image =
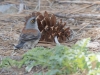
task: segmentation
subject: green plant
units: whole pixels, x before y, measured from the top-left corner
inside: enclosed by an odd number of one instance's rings
[[[3,59],[1,63],[0,67],[15,66],[15,65],[19,67],[20,68],[24,65],[27,72],[30,72],[34,66],[41,66],[41,69],[38,73],[37,71],[33,74],[36,75],[67,75],[74,74],[78,75],[78,74],[80,75],[84,73],[87,75],[96,75],[98,72],[100,75],[100,63],[97,59],[96,54],[88,52],[88,48],[86,47],[90,40],[90,38],[86,38],[88,39],[84,39],[78,42],[73,46],[71,48],[66,46],[60,45],[55,46],[55,47],[50,49],[42,47],[37,47],[31,50],[30,50],[24,54],[22,59],[20,61],[16,61],[9,58]]]

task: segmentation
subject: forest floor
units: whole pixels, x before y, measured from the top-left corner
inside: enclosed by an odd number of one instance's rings
[[[16,45],[18,41],[19,36],[23,26],[24,26],[25,21],[25,17],[32,13],[33,12],[38,10],[43,13],[45,11],[49,12],[50,13],[58,15],[58,19],[62,18],[63,21],[67,23],[67,25],[72,31],[72,35],[69,41],[66,42],[68,43],[62,43],[67,46],[72,46],[77,41],[81,39],[90,37],[92,42],[96,42],[100,43],[100,9],[100,1],[90,0],[78,0],[80,1],[75,0],[71,1],[72,0],[60,0],[53,2],[55,1],[50,0],[50,3],[48,2],[49,0],[41,0],[40,6],[40,10],[37,8],[35,7],[38,5],[38,1],[36,0],[24,0],[25,9],[20,13],[18,13],[18,9],[20,2],[20,0],[3,0],[0,2],[0,6],[1,5],[13,4],[16,5],[16,12],[9,12],[9,10],[6,12],[0,13],[0,59],[2,59],[4,57],[11,56],[9,57],[17,56],[21,56],[27,51],[23,50],[14,51],[14,45]],[[33,75],[33,72],[27,73],[25,72],[24,68],[19,69],[17,68],[12,67],[11,69],[5,69],[5,68],[0,70],[0,75]],[[44,43],[39,42],[37,46],[45,46],[50,48],[56,44],[53,43],[48,43],[50,44]],[[99,47],[97,48],[93,48],[90,50],[95,51],[100,51]]]

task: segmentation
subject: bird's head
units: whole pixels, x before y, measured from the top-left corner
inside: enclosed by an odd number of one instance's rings
[[[34,29],[32,28],[38,29],[38,25],[37,22],[36,17],[33,17],[29,18],[25,26],[26,29]]]

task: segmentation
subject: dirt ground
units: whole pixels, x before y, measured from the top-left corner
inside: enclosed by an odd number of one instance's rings
[[[38,0],[23,0],[23,2],[25,6],[24,10],[20,13],[17,12],[15,13],[10,14],[0,13],[0,59],[7,56],[13,57],[14,56],[22,56],[22,54],[26,52],[26,50],[22,50],[14,51],[14,45],[16,45],[18,41],[19,35],[24,25],[25,21],[25,17],[32,13],[33,12],[38,10],[43,13],[44,11],[48,11],[50,13],[54,14],[58,16],[58,19],[62,18],[63,21],[66,22],[68,27],[72,30],[70,40],[62,44],[69,46],[73,45],[75,42],[83,38],[91,37],[92,41],[94,41],[100,43],[100,9],[100,1],[90,0],[71,0],[41,0],[40,5],[40,9],[35,7],[39,4]],[[31,73],[26,73],[24,69],[24,68],[19,69],[12,67],[14,68],[6,69],[5,68],[0,70],[0,75],[33,75],[33,71],[29,72]],[[14,4],[18,7],[20,3],[20,0],[1,0],[0,5],[10,4]],[[49,44],[41,42],[39,42],[37,46],[51,47],[55,45],[54,43],[49,43]],[[100,49],[98,48],[92,50],[96,51],[99,51]]]

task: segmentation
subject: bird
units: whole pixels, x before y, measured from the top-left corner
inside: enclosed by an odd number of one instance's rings
[[[22,30],[21,35],[20,33],[18,44],[14,47],[15,51],[17,49],[23,49],[21,48],[26,49],[30,49],[34,48],[39,41],[41,37],[41,33],[38,27],[38,26],[37,22],[36,17],[32,17],[28,19],[26,23],[26,24]]]

